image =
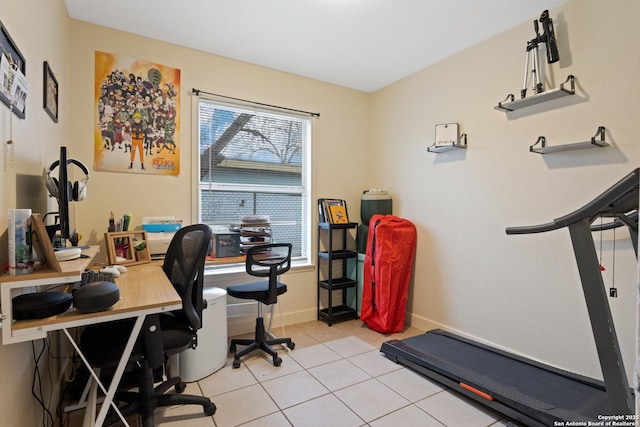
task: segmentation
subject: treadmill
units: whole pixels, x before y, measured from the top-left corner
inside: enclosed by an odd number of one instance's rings
[[[488,346],[442,330],[431,330],[424,334],[402,340],[391,340],[383,343],[381,350],[388,359],[404,365],[461,393],[516,421],[528,426],[550,426],[555,422],[580,421],[602,421],[602,415],[629,415],[635,413],[634,394],[628,383],[592,235],[594,231],[626,226],[630,233],[636,256],[638,255],[638,217],[640,169],[635,169],[588,204],[569,214],[540,225],[507,228],[506,233],[510,235],[539,233],[565,228],[569,229],[604,381],[595,380],[550,366]],[[592,226],[593,221],[599,217],[611,219],[606,225]]]

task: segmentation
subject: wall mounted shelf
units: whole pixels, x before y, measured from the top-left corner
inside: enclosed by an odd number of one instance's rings
[[[440,153],[450,151],[457,149],[467,149],[467,134],[461,134],[457,142],[451,141],[443,143],[435,143],[427,148],[428,152],[436,153]]]
[[[467,135],[465,134],[459,135],[459,123],[446,123],[444,124],[437,124],[435,127],[435,142],[427,148],[427,152],[440,153],[457,149],[467,149]]]
[[[605,147],[609,145],[605,140],[605,126],[600,126],[594,136],[588,141],[551,146],[546,146],[546,139],[544,136],[540,136],[536,142],[536,143],[529,147],[531,152],[542,154],[554,153],[558,152],[581,149],[599,147]],[[536,147],[539,143],[541,146]]]
[[[504,101],[500,102],[494,108],[500,111],[511,112],[552,100],[575,94],[575,78],[573,75],[569,75],[565,81],[557,88],[553,89],[520,99],[514,100],[514,94],[508,94]],[[569,82],[569,88],[565,87]],[[509,103],[505,101],[510,100]]]

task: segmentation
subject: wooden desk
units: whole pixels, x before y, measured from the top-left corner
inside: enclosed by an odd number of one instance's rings
[[[13,276],[3,276],[0,280],[0,295],[4,319],[2,329],[3,344],[27,341],[45,338],[49,331],[62,330],[68,338],[89,370],[93,378],[105,393],[105,400],[96,419],[94,412],[87,411],[91,419],[88,425],[102,425],[136,340],[147,315],[180,309],[182,305],[181,299],[164,273],[161,264],[157,263],[142,264],[128,267],[128,272],[115,279],[120,291],[120,300],[108,310],[95,313],[81,313],[72,308],[61,314],[43,319],[13,321],[11,296],[17,295],[21,288],[72,283],[80,280],[81,272],[88,266],[99,249],[93,247],[86,251],[90,257],[61,263],[63,272],[55,272],[44,269],[27,275]],[[68,331],[69,328],[116,320],[126,318],[136,318],[135,325],[112,380],[109,390],[104,387]]]
[[[108,311],[93,313],[80,313],[73,307],[61,314],[43,319],[13,321],[11,298],[19,294],[21,289],[29,287],[64,284],[79,281],[81,274],[98,251],[98,246],[85,251],[91,258],[82,258],[61,263],[62,273],[52,271],[45,268],[26,275],[0,277],[0,301],[4,317],[2,330],[3,344],[28,341],[45,338],[47,332],[137,316],[141,314],[149,314],[178,309],[182,306],[179,296],[164,273],[159,263],[149,263],[129,267],[128,272],[115,279],[120,291],[120,300]]]
[[[83,252],[87,257],[59,263],[62,271],[58,272],[46,266],[42,266],[29,274],[12,276],[8,275],[0,276],[0,303],[2,311],[2,340],[4,345],[8,344],[46,338],[46,330],[29,329],[30,337],[24,334],[20,337],[13,334],[14,330],[20,327],[20,321],[15,322],[13,317],[12,298],[24,292],[28,288],[41,286],[43,287],[80,281],[81,274],[89,265],[99,250],[99,246],[93,246]]]
[[[17,339],[44,332],[132,317],[142,314],[149,314],[181,308],[181,300],[159,264],[154,263],[128,267],[128,272],[115,279],[120,292],[120,300],[107,311],[92,313],[80,313],[73,307],[61,314],[43,319],[25,320],[14,322],[12,329],[12,336]]]

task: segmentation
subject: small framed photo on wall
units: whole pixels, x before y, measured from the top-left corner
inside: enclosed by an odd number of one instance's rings
[[[25,102],[28,89],[28,84],[26,78],[26,61],[8,32],[4,25],[0,21],[0,101],[7,105],[20,119],[25,119]]]
[[[43,68],[43,107],[54,122],[58,123],[58,83],[47,61],[45,61]]]

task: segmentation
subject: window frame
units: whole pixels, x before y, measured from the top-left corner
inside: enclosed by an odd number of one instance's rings
[[[213,96],[199,94],[192,97],[192,179],[192,223],[201,222],[202,215],[201,194],[203,189],[210,189],[228,191],[254,191],[263,187],[270,193],[295,193],[301,195],[301,232],[301,255],[292,258],[292,268],[306,267],[313,266],[312,245],[312,227],[313,215],[312,198],[314,181],[312,155],[314,148],[314,122],[313,117],[306,114],[294,112],[288,109],[281,110],[276,107],[271,108],[238,101],[231,102],[217,99]],[[306,145],[303,150],[301,162],[302,166],[302,179],[301,186],[277,186],[254,184],[224,183],[225,184],[200,182],[200,105],[202,101],[219,107],[252,112],[259,114],[297,118],[306,121]],[[207,274],[234,273],[244,271],[244,262],[231,261],[227,263],[218,261],[214,264],[207,264],[206,269]]]

